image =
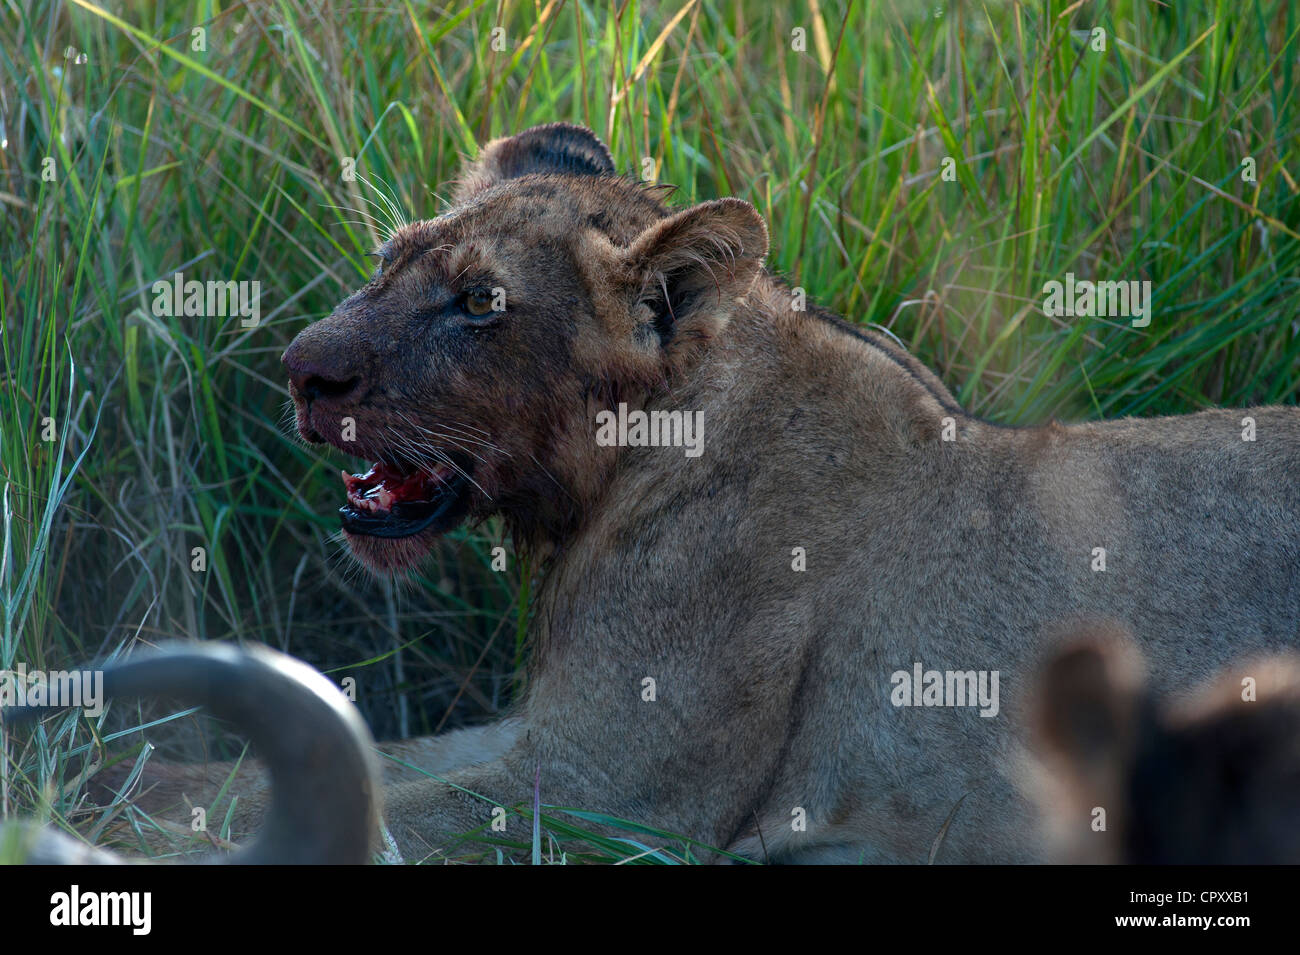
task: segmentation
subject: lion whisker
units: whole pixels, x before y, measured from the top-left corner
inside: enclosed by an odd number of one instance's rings
[[[471,484],[490,500],[492,496],[468,473],[448,455],[439,448],[426,444],[417,445],[407,436],[390,427],[384,428],[396,441],[399,448],[412,456],[418,464],[427,465],[431,456],[434,462],[445,465]]]

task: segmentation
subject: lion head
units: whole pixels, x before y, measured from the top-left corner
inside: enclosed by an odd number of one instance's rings
[[[739,199],[721,199],[674,211],[663,203],[664,189],[618,175],[608,149],[587,129],[556,123],[490,142],[454,188],[450,208],[436,218],[400,227],[376,252],[381,264],[369,282],[295,337],[283,356],[300,435],[311,443],[328,443],[369,463],[358,473],[345,473],[341,523],[350,548],[362,562],[381,572],[411,567],[447,530],[500,513],[522,544],[555,544],[578,526],[612,475],[618,449],[597,445],[595,414],[623,402],[641,406],[690,370],[723,329],[762,269],[768,234],[755,208]]]

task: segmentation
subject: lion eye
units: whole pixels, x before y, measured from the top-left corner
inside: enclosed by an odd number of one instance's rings
[[[463,308],[471,315],[479,317],[489,314],[493,311],[493,294],[489,289],[476,288],[465,292],[463,299]]]

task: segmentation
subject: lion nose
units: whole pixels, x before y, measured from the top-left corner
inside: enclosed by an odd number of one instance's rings
[[[357,390],[360,383],[360,377],[346,361],[338,361],[331,356],[314,353],[305,345],[300,334],[290,345],[282,357],[282,363],[293,385],[300,394],[308,400],[326,399],[344,399]]]

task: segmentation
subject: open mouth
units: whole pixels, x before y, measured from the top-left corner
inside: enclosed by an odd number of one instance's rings
[[[343,529],[348,533],[384,538],[405,538],[430,529],[438,534],[449,530],[461,522],[469,508],[471,484],[467,470],[452,464],[441,464],[431,467],[380,461],[363,474],[341,472],[348,501],[339,511]]]

